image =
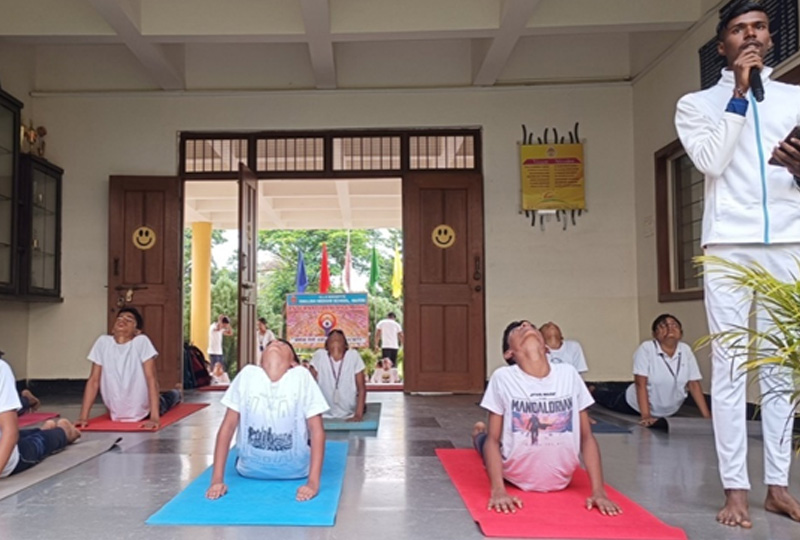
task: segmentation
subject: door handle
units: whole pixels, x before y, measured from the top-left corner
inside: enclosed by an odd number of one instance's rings
[[[481,259],[479,255],[476,255],[474,259],[474,271],[473,278],[475,281],[479,281],[482,279],[481,268]]]

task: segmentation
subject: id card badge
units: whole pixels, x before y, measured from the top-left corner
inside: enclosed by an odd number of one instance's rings
[[[334,390],[333,401],[336,406],[337,405],[339,404],[339,392],[338,388]]]

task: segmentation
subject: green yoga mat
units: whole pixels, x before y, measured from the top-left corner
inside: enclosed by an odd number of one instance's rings
[[[374,431],[378,429],[381,409],[381,403],[367,403],[367,411],[360,422],[349,422],[345,420],[333,419],[323,419],[324,427],[325,431]]]
[[[226,464],[225,481],[228,487],[228,493],[217,500],[208,500],[205,495],[210,483],[213,465],[205,471],[145,522],[150,525],[187,525],[210,526],[264,525],[279,526],[334,526],[347,461],[348,443],[340,441],[327,441],[320,483],[320,491],[312,500],[301,502],[295,500],[296,491],[307,480],[262,480],[246,478],[239,475],[235,470],[236,448],[232,449]]]

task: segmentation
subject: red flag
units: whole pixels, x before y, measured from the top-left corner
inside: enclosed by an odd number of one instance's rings
[[[345,260],[345,264],[343,274],[343,287],[346,292],[351,292],[351,274],[352,260],[350,242],[350,236],[348,231],[347,245],[346,248]]]
[[[330,278],[328,265],[328,261],[327,248],[325,242],[322,245],[322,256],[320,273],[319,288],[319,293],[327,293],[329,289],[330,285]]]

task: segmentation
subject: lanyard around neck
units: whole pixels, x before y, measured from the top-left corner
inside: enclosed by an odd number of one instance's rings
[[[658,343],[654,340],[654,346],[658,355],[659,355],[675,381],[676,385],[678,381],[678,376],[680,372],[681,366],[681,353],[679,350],[677,353],[677,367],[674,371],[667,358],[667,354],[663,350],[659,350]]]
[[[329,352],[328,356],[332,372],[334,376],[335,384],[335,389],[338,391],[340,378],[342,373],[344,362],[345,357],[343,355],[340,365],[338,373],[336,372],[335,367],[335,363],[331,357]]]

